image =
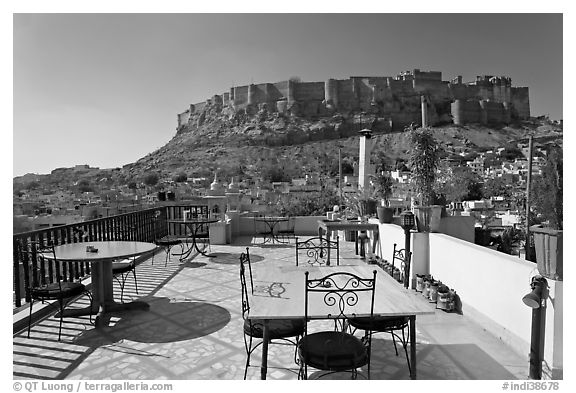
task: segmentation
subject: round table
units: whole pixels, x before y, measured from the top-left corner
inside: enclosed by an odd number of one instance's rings
[[[142,301],[137,301],[126,303],[118,303],[114,301],[113,286],[112,261],[120,259],[142,255],[155,249],[156,245],[152,243],[132,241],[98,241],[92,242],[73,243],[55,246],[55,255],[57,260],[66,262],[85,261],[91,262],[91,271],[93,302],[92,306],[80,309],[65,309],[63,316],[75,316],[88,315],[97,313],[96,322],[97,327],[102,325],[104,315],[108,313],[137,309],[148,310],[149,304]],[[87,252],[87,246],[91,246],[98,250],[97,252]],[[48,259],[54,259],[53,254],[49,253],[43,256]]]
[[[167,220],[168,223],[175,224],[183,225],[187,227],[189,231],[186,242],[188,249],[181,254],[180,255],[180,261],[188,258],[194,249],[199,253],[207,257],[216,257],[205,252],[205,246],[202,250],[198,246],[198,233],[200,228],[206,225],[208,229],[208,237],[209,235],[209,225],[217,222],[220,220],[214,219],[190,219],[186,220],[180,219],[176,219],[174,220]],[[193,244],[188,244],[189,243],[188,239]]]

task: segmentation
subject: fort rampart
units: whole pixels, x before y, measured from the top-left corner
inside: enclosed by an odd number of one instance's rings
[[[251,113],[265,107],[269,112],[279,112],[301,116],[330,116],[336,112],[362,112],[372,113],[387,120],[393,129],[401,129],[411,123],[422,124],[422,110],[427,111],[426,117],[429,125],[452,122],[461,125],[471,123],[490,124],[505,123],[530,118],[529,93],[528,87],[513,87],[509,77],[484,75],[477,77],[475,81],[463,83],[460,76],[450,81],[442,81],[442,72],[414,70],[402,72],[394,77],[353,76],[344,80],[330,79],[323,82],[304,82],[293,80],[231,87],[229,91],[214,96],[204,102],[191,104],[187,110],[178,115],[178,128],[188,124],[198,114],[203,112],[207,106],[217,105]],[[423,110],[422,99],[426,104]]]

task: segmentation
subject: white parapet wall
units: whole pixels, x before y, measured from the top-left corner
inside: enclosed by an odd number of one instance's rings
[[[253,214],[255,213],[248,212],[244,212],[239,214],[231,215],[233,232],[232,236],[234,237],[238,236],[253,235],[259,233],[265,232],[269,230],[266,224],[255,222]],[[325,218],[325,216],[296,216],[294,224],[294,231],[296,235],[305,236],[313,236],[318,234],[318,225],[317,221]]]
[[[443,234],[430,233],[429,240],[430,273],[437,279],[456,290],[460,297],[463,305],[463,314],[475,320],[519,353],[528,357],[530,350],[532,319],[532,309],[524,304],[522,299],[530,290],[531,278],[538,274],[536,264],[525,260]],[[552,379],[562,375],[562,347],[563,343],[562,330],[563,299],[562,282],[548,280],[550,291],[547,301],[544,358],[545,362],[544,373]]]
[[[411,249],[413,253],[412,268],[412,279],[416,273],[429,273],[456,291],[462,302],[462,311],[464,316],[473,320],[497,337],[522,356],[526,356],[528,370],[532,323],[532,309],[523,303],[522,298],[530,292],[531,278],[538,273],[535,263],[524,260],[441,233],[419,233],[411,232]],[[563,374],[563,285],[561,281],[548,280],[549,296],[547,300],[543,376],[545,378],[561,379]],[[380,224],[380,251],[383,258],[391,260],[394,242],[404,248],[405,239],[403,230],[400,226],[392,224]]]
[[[405,237],[403,229],[399,226],[394,224],[379,224],[380,255],[384,259],[390,262],[392,261],[394,244],[397,244],[398,248],[403,249],[405,244]]]

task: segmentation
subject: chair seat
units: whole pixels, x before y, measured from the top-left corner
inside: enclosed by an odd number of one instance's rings
[[[120,274],[124,273],[129,272],[134,268],[134,264],[131,262],[114,262],[112,265],[112,270],[113,274]]]
[[[154,241],[155,244],[161,246],[170,246],[177,245],[182,243],[182,240],[174,236],[165,236]]]
[[[286,319],[284,320],[270,320],[269,323],[270,339],[275,339],[298,336],[303,334],[305,324],[303,319]],[[263,338],[263,322],[260,320],[245,320],[244,325],[244,333],[255,338]]]
[[[369,358],[367,349],[360,339],[352,335],[345,333],[328,331],[310,334],[304,337],[300,342],[298,346],[298,353],[301,361],[312,367],[322,370],[337,371],[341,371],[353,369],[367,365]]]
[[[56,282],[39,287],[36,287],[31,290],[31,296],[36,299],[53,300],[62,298],[66,298],[76,296],[81,294],[86,290],[85,285],[75,282],[61,282],[60,284]]]
[[[372,318],[366,317],[352,318],[348,320],[349,324],[357,329],[366,330],[370,330],[374,331],[383,332],[394,330],[398,330],[403,329],[407,327],[409,322],[409,318],[405,316],[393,316],[391,317],[376,317]]]

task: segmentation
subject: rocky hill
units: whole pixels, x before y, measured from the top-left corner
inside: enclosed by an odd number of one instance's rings
[[[373,151],[382,151],[393,162],[398,159],[404,159],[409,148],[406,132],[390,132],[384,120],[372,114],[345,113],[323,118],[307,118],[270,113],[263,109],[251,115],[241,114],[217,106],[195,115],[187,125],[179,128],[175,136],[163,147],[132,164],[127,165],[122,169],[134,177],[150,171],[165,173],[185,172],[190,176],[211,175],[216,168],[220,168],[224,175],[241,175],[261,165],[278,163],[281,167],[294,166],[301,172],[322,170],[338,160],[338,149],[342,149],[343,157],[358,157],[358,131],[366,127],[374,131],[375,146]],[[443,146],[466,147],[469,151],[484,150],[527,140],[531,132],[540,143],[551,141],[562,144],[562,128],[559,124],[543,119],[534,119],[505,127],[459,126],[448,124],[433,128],[434,134]]]
[[[323,118],[307,118],[267,112],[264,107],[254,114],[239,113],[220,107],[209,107],[204,111],[194,116],[188,124],[179,128],[174,136],[166,145],[135,162],[120,168],[84,172],[60,170],[51,175],[27,175],[13,179],[15,183],[24,183],[33,176],[36,181],[58,184],[76,182],[80,179],[99,180],[106,178],[109,183],[125,184],[129,181],[141,179],[151,172],[170,178],[183,171],[190,177],[211,176],[218,167],[224,177],[258,175],[269,166],[277,166],[287,176],[301,176],[307,172],[334,172],[338,161],[338,150],[342,149],[342,156],[349,160],[358,156],[358,131],[367,127],[374,131],[375,146],[373,152],[382,151],[392,162],[404,159],[410,147],[406,132],[390,132],[385,120],[372,114],[342,113]],[[541,118],[501,127],[459,126],[448,124],[433,128],[434,134],[443,146],[466,149],[471,152],[504,146],[512,142],[525,141],[531,132],[539,142],[562,144],[562,128],[560,124]]]

